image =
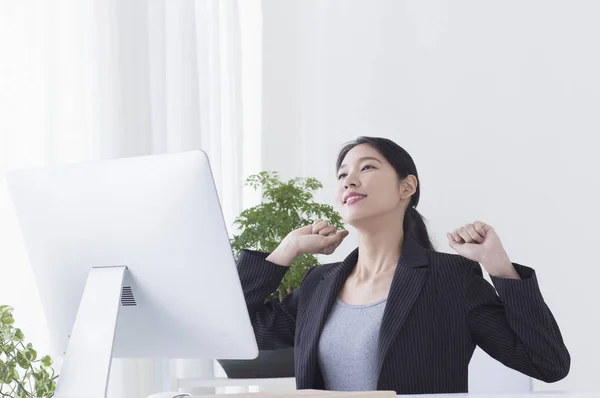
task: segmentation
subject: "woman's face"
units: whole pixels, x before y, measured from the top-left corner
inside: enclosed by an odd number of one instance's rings
[[[335,206],[345,223],[349,224],[355,227],[362,221],[387,216],[400,217],[416,188],[416,178],[411,175],[407,179],[400,181],[395,170],[378,151],[368,144],[359,144],[349,151],[343,161],[337,173],[338,183],[335,193]]]

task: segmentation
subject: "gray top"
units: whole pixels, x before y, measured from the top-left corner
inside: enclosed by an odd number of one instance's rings
[[[369,391],[377,389],[377,379],[376,368],[378,360],[378,344],[380,328],[387,297],[374,303],[363,305],[349,305],[338,299],[332,309],[325,324],[320,337],[318,351],[318,361],[325,384],[325,389],[339,391]]]

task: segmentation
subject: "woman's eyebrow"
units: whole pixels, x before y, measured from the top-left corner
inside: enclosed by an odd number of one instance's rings
[[[382,162],[378,159],[374,157],[373,157],[365,156],[367,157],[363,157],[359,159],[358,160],[358,161],[369,160],[374,160],[382,164]],[[342,169],[342,168],[346,167],[345,163],[344,165],[343,163],[338,170]]]

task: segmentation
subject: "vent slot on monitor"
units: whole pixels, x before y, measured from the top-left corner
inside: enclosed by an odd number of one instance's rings
[[[121,301],[121,305],[124,306],[128,307],[137,306],[136,301],[132,291],[131,287],[127,286],[122,287]]]

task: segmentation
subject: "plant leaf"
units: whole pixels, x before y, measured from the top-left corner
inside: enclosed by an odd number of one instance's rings
[[[44,367],[48,367],[52,366],[53,362],[51,357],[47,355],[43,357],[42,356],[41,362]]]
[[[24,337],[24,335],[21,330],[22,329],[16,328],[12,340],[17,342],[18,341],[23,341]]]
[[[1,306],[0,307],[0,319],[2,319],[5,314],[11,314],[14,310],[13,306],[3,305]]]
[[[28,369],[30,365],[30,361],[27,356],[27,351],[18,350],[16,356],[16,361],[19,366],[23,369]]]
[[[3,340],[6,341],[13,341],[14,336],[15,334],[15,330],[11,328],[11,329],[6,330],[3,335]]]
[[[9,373],[9,368],[4,363],[0,363],[0,385],[9,383],[9,381],[7,378],[7,377]]]
[[[37,359],[37,351],[32,348],[29,348],[28,346],[26,353],[28,360],[31,362]]]
[[[14,319],[11,313],[3,313],[0,322],[5,325],[12,326],[14,323]]]
[[[11,367],[9,373],[9,380],[15,379],[19,379],[19,375],[15,367]]]

